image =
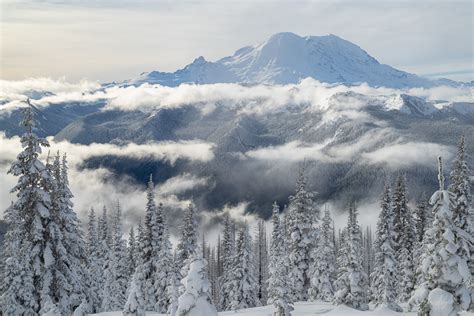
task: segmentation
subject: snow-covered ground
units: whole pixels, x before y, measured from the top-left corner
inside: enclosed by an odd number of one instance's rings
[[[371,316],[412,315],[416,315],[416,312],[404,313],[399,313],[386,309],[382,308],[374,310],[362,312],[345,306],[335,306],[331,304],[322,302],[308,303],[310,302],[301,302],[295,304],[295,310],[292,312],[292,316],[309,316],[316,315],[339,316],[347,316],[358,315]],[[222,312],[219,313],[220,316],[237,316],[241,315],[248,316],[272,316],[272,306],[264,306],[262,307],[252,308],[243,310]],[[93,314],[97,316],[118,316],[123,314],[120,312],[109,312],[105,313]],[[149,313],[148,316],[165,316],[165,314]],[[474,316],[474,313],[465,312],[460,315],[467,316]]]

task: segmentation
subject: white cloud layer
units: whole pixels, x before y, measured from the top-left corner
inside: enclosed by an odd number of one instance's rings
[[[53,155],[58,150],[62,153],[67,152],[70,166],[70,176],[71,188],[75,195],[74,202],[77,210],[83,218],[87,210],[92,206],[100,208],[104,205],[114,205],[119,199],[125,210],[129,210],[134,217],[140,216],[144,209],[144,198],[139,198],[144,194],[143,188],[138,186],[130,178],[122,177],[113,182],[107,181],[111,175],[110,171],[102,168],[96,169],[78,169],[81,162],[88,158],[104,155],[113,155],[139,158],[150,157],[160,160],[167,161],[172,164],[178,159],[184,159],[203,162],[213,160],[213,145],[208,143],[200,143],[196,141],[151,143],[142,145],[134,144],[119,146],[108,144],[94,144],[88,145],[72,144],[68,142],[55,142],[50,139],[50,149]],[[20,137],[7,138],[0,131],[0,216],[13,198],[9,192],[16,182],[16,178],[7,174],[7,170],[21,148]],[[156,193],[160,201],[166,205],[183,208],[188,205],[190,201],[181,201],[176,195],[196,187],[207,185],[207,179],[194,177],[188,174],[184,174],[170,179],[156,188]],[[48,149],[42,153],[42,160],[46,158]]]
[[[5,104],[0,106],[0,115],[24,105],[23,101],[31,94],[33,90],[43,94],[37,96],[33,103],[40,107],[44,107],[65,102],[92,102],[105,99],[106,103],[104,110],[141,111],[152,111],[162,108],[176,108],[191,104],[197,105],[205,115],[219,105],[234,108],[241,113],[261,115],[300,107],[304,107],[311,111],[342,112],[351,118],[361,116],[360,110],[368,104],[361,97],[353,98],[349,95],[344,96],[344,100],[338,102],[337,98],[331,98],[334,94],[349,92],[364,95],[367,101],[376,100],[382,101],[395,95],[406,94],[423,98],[429,101],[441,100],[451,102],[474,102],[474,88],[465,86],[459,87],[450,87],[444,86],[429,88],[396,89],[380,87],[374,88],[364,84],[355,86],[335,85],[322,83],[310,78],[305,79],[300,84],[276,85],[256,85],[250,86],[235,84],[219,84],[197,85],[184,84],[177,87],[168,87],[157,85],[144,84],[138,87],[131,86],[127,87],[112,86],[101,90],[96,82],[81,81],[75,84],[68,83],[63,80],[57,81],[45,78],[39,78],[20,81],[0,81],[0,101]],[[52,91],[53,95],[44,93]]]

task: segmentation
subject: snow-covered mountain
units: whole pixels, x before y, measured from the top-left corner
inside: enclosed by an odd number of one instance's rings
[[[125,84],[138,85],[146,82],[168,86],[176,86],[182,83],[208,84],[215,83],[254,83],[277,84],[297,83],[304,78],[311,77],[322,82],[352,84],[365,82],[372,86],[381,86],[397,88],[410,87],[428,87],[440,84],[457,84],[451,80],[434,81],[411,74],[380,63],[360,47],[335,35],[301,37],[293,33],[277,33],[264,42],[258,45],[244,47],[238,50],[231,56],[225,57],[215,62],[207,61],[202,56],[195,59],[192,63],[173,73],[154,71],[142,73],[139,77],[125,82]]]

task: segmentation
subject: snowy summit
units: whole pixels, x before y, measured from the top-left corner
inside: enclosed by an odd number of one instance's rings
[[[207,61],[202,55],[183,68],[171,73],[156,71],[142,73],[139,77],[126,82],[127,84],[138,85],[145,83],[158,84],[166,86],[177,86],[182,83],[210,84],[215,83],[251,83],[280,84],[297,83],[305,78],[310,77],[322,82],[333,83],[355,84],[365,82],[372,86],[383,86],[396,88],[411,87],[428,87],[440,84],[457,84],[450,80],[434,81],[411,74],[380,63],[360,47],[335,35],[315,36],[302,37],[293,33],[285,32],[273,35],[266,41],[257,45],[240,48],[231,56],[225,57],[215,62]]]

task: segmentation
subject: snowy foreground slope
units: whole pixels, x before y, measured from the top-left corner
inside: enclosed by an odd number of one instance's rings
[[[385,308],[369,311],[360,311],[344,306],[335,306],[331,304],[322,302],[311,303],[305,302],[295,303],[295,309],[292,313],[292,316],[305,316],[316,315],[339,316],[365,315],[370,316],[380,316],[403,315],[416,315],[416,312],[404,313],[398,313]],[[241,315],[248,316],[269,316],[273,315],[272,310],[272,306],[265,306],[235,311],[219,312],[219,316],[229,316],[233,315],[237,316]],[[105,312],[107,313],[92,314],[99,316],[118,316],[123,314],[120,312]],[[466,316],[474,316],[474,313],[463,312],[461,315]],[[150,316],[158,316],[165,315],[167,314],[147,313]]]

